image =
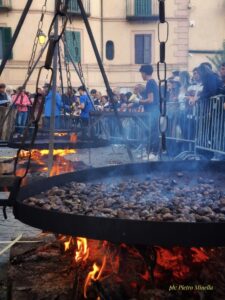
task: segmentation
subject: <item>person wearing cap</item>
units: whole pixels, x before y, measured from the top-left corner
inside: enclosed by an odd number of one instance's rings
[[[158,86],[156,82],[152,77],[153,73],[153,69],[152,65],[142,65],[139,71],[141,73],[143,80],[147,82],[145,90],[142,95],[142,99],[137,98],[134,102],[144,106],[144,111],[149,113],[150,119],[150,120],[146,120],[146,124],[150,130],[150,144],[147,148],[147,154],[151,153],[151,156],[155,158],[157,156],[159,149],[159,130],[158,126],[159,122],[159,91]]]
[[[10,100],[8,98],[6,91],[6,85],[4,83],[0,83],[0,106],[5,107],[7,107],[10,102]]]
[[[45,84],[43,88],[44,93],[45,97],[44,116],[44,127],[47,129],[51,128],[50,127],[50,121],[52,110],[52,103],[53,93],[50,85],[49,84]],[[61,96],[57,91],[56,93],[56,97],[55,116],[55,129],[59,129],[60,127],[60,120],[61,110],[63,106],[62,104],[62,100]]]

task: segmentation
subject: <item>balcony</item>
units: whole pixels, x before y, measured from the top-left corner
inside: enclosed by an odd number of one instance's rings
[[[127,8],[126,6],[127,12],[127,20],[130,21],[155,21],[159,19],[158,0],[126,0],[127,2]]]
[[[77,0],[70,0],[69,4],[68,13],[71,16],[81,16],[81,13],[78,5]],[[86,12],[87,16],[90,16],[90,0],[82,0],[84,8]]]
[[[11,10],[12,9],[12,5],[11,0],[0,0],[0,12],[7,12]]]

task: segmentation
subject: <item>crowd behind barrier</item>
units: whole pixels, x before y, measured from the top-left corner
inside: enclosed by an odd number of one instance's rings
[[[75,131],[81,131],[82,137],[90,133],[95,136],[109,139],[115,143],[123,142],[118,125],[118,121],[113,113],[115,106],[119,113],[127,140],[137,146],[141,144],[154,144],[152,149],[159,148],[158,132],[159,106],[158,87],[156,81],[152,78],[153,68],[149,65],[144,65],[139,69],[145,84],[137,84],[131,92],[121,93],[119,89],[113,89],[114,100],[113,104],[108,97],[93,89],[87,95],[85,87],[79,87],[77,91],[69,86],[66,93],[62,95],[59,89],[56,96],[55,119],[55,126],[56,130],[64,129]],[[168,119],[167,142],[169,151],[174,155],[184,151],[206,150],[214,153],[225,154],[225,105],[224,101],[225,89],[225,63],[221,64],[218,70],[214,71],[212,66],[208,63],[203,63],[198,67],[194,69],[191,76],[187,71],[173,71],[167,82],[167,115]],[[15,127],[13,138],[23,136],[23,130],[29,120],[29,113],[36,96],[39,102],[44,97],[45,103],[42,121],[40,127],[49,132],[51,116],[52,92],[51,88],[48,84],[39,89],[37,94],[32,94],[20,88],[14,90],[4,84],[0,84],[0,107],[13,107],[12,111],[16,112],[16,118],[11,118],[10,128]]]

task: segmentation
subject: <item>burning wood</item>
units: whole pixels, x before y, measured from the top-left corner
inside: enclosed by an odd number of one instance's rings
[[[225,299],[225,279],[224,275],[225,253],[224,249],[186,248],[177,247],[168,249],[157,247],[157,263],[154,271],[155,281],[154,287],[152,284],[145,258],[140,253],[138,249],[132,246],[110,244],[112,243],[87,240],[82,238],[62,237],[56,239],[51,235],[42,240],[38,239],[39,243],[19,244],[13,246],[11,253],[11,262],[9,270],[9,284],[11,296],[10,300],[25,299],[49,299],[56,298],[60,300],[80,299],[101,300],[107,299],[114,300],[127,300],[171,299],[175,300],[186,299]],[[89,249],[89,257],[85,260],[75,261],[73,255],[82,249]],[[82,243],[82,247],[78,245],[78,241]],[[73,294],[74,286],[77,293]],[[67,245],[66,252],[63,248]]]
[[[25,200],[25,204],[48,210],[52,210],[71,214],[112,218],[119,218],[135,220],[141,220],[157,222],[159,221],[190,222],[225,222],[225,191],[223,185],[224,177],[217,180],[209,178],[205,175],[194,178],[193,174],[182,174],[178,173],[174,178],[164,178],[154,177],[143,180],[139,179],[131,179],[118,183],[79,183],[75,182],[69,183],[62,187],[54,187],[50,190],[34,197],[31,197]]]

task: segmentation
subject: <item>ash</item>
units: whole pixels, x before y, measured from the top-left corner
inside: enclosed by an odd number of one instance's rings
[[[196,176],[192,174],[177,173],[172,177],[168,179],[168,174],[163,174],[164,178],[155,176],[155,177],[146,176],[145,178],[123,178],[122,182],[111,181],[99,183],[85,183],[71,182],[62,187],[55,187],[34,197],[31,197],[23,201],[28,205],[33,206],[43,209],[71,214],[110,218],[116,218],[157,222],[161,221],[170,222],[225,222],[225,190],[222,184],[224,178],[216,179],[212,179],[205,174]]]

